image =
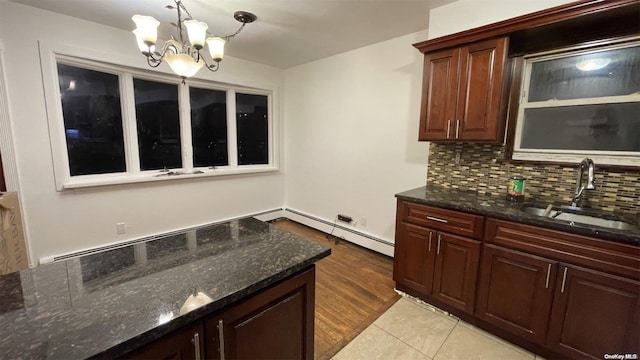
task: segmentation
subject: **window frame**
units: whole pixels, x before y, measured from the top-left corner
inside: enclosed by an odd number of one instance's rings
[[[640,36],[616,40],[605,45],[588,47],[580,46],[565,48],[557,50],[524,55],[521,75],[522,81],[520,92],[513,146],[512,160],[560,163],[579,163],[586,157],[591,157],[596,164],[620,166],[640,166],[640,151],[572,150],[521,148],[524,123],[524,113],[526,109],[572,106],[640,102],[640,92],[628,95],[610,96],[561,100],[553,100],[528,102],[528,94],[533,64],[537,62],[569,57],[580,54],[587,54],[611,50],[640,46]]]
[[[78,49],[68,48],[63,51],[55,51],[46,45],[40,44],[41,62],[45,94],[47,117],[56,188],[57,191],[87,187],[185,179],[271,172],[279,171],[278,125],[279,121],[277,107],[277,87],[261,88],[230,84],[190,77],[183,85],[180,78],[172,74],[129,67],[76,56]],[[71,66],[117,75],[119,80],[120,100],[122,116],[126,172],[70,176],[70,171],[57,68],[58,62]],[[181,174],[168,175],[162,171],[154,170],[141,170],[138,146],[138,140],[133,82],[133,78],[178,85],[178,98],[180,122],[182,169],[168,169]],[[212,167],[193,167],[193,156],[189,94],[189,86],[206,89],[225,91],[227,99],[227,127],[228,165]],[[238,165],[237,141],[235,108],[235,91],[243,93],[267,96],[268,112],[268,139],[269,145],[268,164],[254,165]]]

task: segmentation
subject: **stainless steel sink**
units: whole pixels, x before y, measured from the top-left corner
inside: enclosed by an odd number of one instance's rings
[[[572,223],[576,223],[596,226],[621,230],[633,230],[637,228],[634,225],[621,220],[607,219],[611,215],[601,216],[591,213],[587,214],[579,210],[573,209],[565,210],[555,207],[547,214],[545,214],[546,208],[538,206],[523,206],[520,210],[531,215],[542,216],[553,219],[568,221]]]

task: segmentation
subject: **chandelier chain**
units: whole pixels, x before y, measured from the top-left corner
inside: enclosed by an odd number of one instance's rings
[[[181,0],[174,0],[178,9],[178,15],[180,20],[180,9],[182,9],[188,16],[187,20],[194,19],[186,7]],[[236,36],[243,30],[247,23],[243,21],[241,25],[233,34],[223,36],[219,36],[227,41]],[[179,21],[180,40],[182,43],[182,31],[181,26],[183,22]],[[208,31],[207,30],[207,34],[213,36],[218,36]]]

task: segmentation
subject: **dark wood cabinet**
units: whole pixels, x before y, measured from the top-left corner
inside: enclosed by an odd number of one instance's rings
[[[433,208],[417,204],[398,202],[398,220],[396,230],[396,242],[394,262],[394,278],[398,288],[426,298],[432,298],[469,313],[473,313],[475,294],[475,288],[480,250],[480,241],[423,226],[413,224],[431,224],[440,229],[452,232],[468,234],[481,233],[481,224],[476,221],[475,215]]]
[[[423,79],[423,89],[421,107],[419,140],[424,141],[451,140],[452,123],[456,117],[456,102],[458,94],[459,48],[454,48],[436,52],[424,56]]]
[[[485,227],[485,241],[478,294],[476,316],[509,332],[534,343],[542,345],[556,354],[577,359],[591,358],[602,359],[605,354],[640,353],[640,247],[632,245],[607,241],[523,224],[488,218]]]
[[[394,261],[394,280],[400,284],[414,290],[423,295],[430,295],[433,281],[433,271],[435,260],[435,252],[432,251],[433,247],[433,239],[436,231],[413,225],[404,223],[400,223],[398,227],[396,237],[395,258],[402,261]]]
[[[547,344],[555,351],[568,357],[584,359],[588,358],[603,359],[605,354],[640,354],[640,333],[639,329],[640,317],[640,282],[590,269],[561,263],[561,269],[558,273],[557,283],[550,322]]]
[[[396,242],[394,258],[394,278],[397,289],[419,298],[508,340],[548,358],[601,359],[607,354],[640,354],[640,246],[610,241],[498,219],[398,199],[396,225]]]
[[[222,314],[205,320],[205,329],[207,336],[207,359],[313,359],[313,340],[314,288],[315,280],[313,272],[306,272],[277,287],[268,290],[256,296],[249,300],[227,310]]]
[[[552,303],[556,272],[558,267],[557,262],[549,259],[489,244],[484,244],[483,251],[480,280],[478,284],[478,295],[476,311],[476,315],[486,321],[528,340],[542,345],[545,341],[547,325]]]
[[[169,334],[124,357],[124,359],[141,359],[184,360],[193,360],[203,359],[205,353],[203,324],[200,322],[197,323]]]
[[[202,320],[197,321],[170,334],[164,336],[125,356],[126,359],[174,359],[178,360],[191,359],[313,359],[314,341],[315,277],[315,267],[307,270]]]
[[[420,120],[419,141],[466,141],[499,142],[503,139],[506,116],[506,80],[508,80],[507,37],[501,37],[477,42],[462,47],[443,50],[425,54],[423,74],[423,90]]]
[[[435,263],[432,296],[437,299],[469,313],[473,313],[474,305],[477,274],[480,250],[480,242],[478,241],[459,236],[439,232],[436,248],[436,259]]]

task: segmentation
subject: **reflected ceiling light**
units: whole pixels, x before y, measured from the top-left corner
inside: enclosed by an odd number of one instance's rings
[[[184,303],[180,309],[179,314],[183,315],[195,309],[203,306],[213,301],[211,297],[204,293],[194,289],[193,294],[189,295]]]
[[[158,318],[158,325],[160,325],[164,324],[168,322],[172,319],[174,318],[174,316],[173,312],[169,311],[170,312],[162,313],[160,314]]]
[[[234,18],[242,24],[236,32],[230,35],[222,36],[216,36],[209,33],[207,23],[195,20],[180,0],[174,0],[176,6],[167,4],[166,8],[177,11],[178,22],[170,24],[177,28],[177,38],[172,36],[172,39],[165,42],[160,51],[156,51],[157,31],[160,22],[151,16],[135,15],[131,18],[136,24],[135,34],[138,46],[142,54],[146,56],[149,66],[156,68],[165,60],[176,74],[185,79],[194,75],[203,67],[211,71],[217,71],[220,63],[224,56],[224,46],[226,42],[240,33],[247,23],[254,22],[257,18],[254,14],[242,11],[234,12]],[[208,62],[199,51],[204,48],[206,43],[212,60]],[[184,37],[187,32],[188,40]],[[186,15],[183,20],[183,11]]]
[[[584,71],[589,71],[598,70],[603,68],[607,66],[611,61],[611,59],[607,58],[593,58],[595,59],[590,59],[581,61],[577,63],[576,62],[576,66],[579,70]]]

